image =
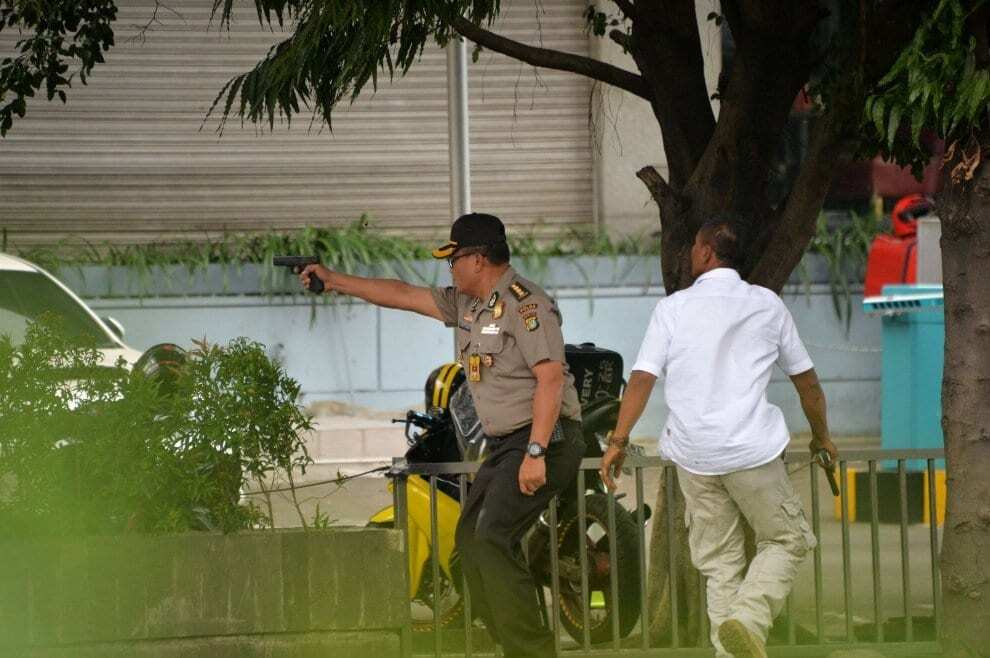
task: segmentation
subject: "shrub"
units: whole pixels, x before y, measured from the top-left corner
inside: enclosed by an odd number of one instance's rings
[[[277,471],[303,470],[311,462],[300,434],[311,428],[310,420],[296,404],[300,386],[266,355],[262,345],[241,338],[224,347],[197,342],[181,367],[174,367],[168,393],[157,378],[130,371],[122,361],[107,365],[98,349],[66,337],[56,320],[46,317],[29,327],[24,342],[16,346],[8,337],[0,335],[0,524],[13,534],[58,534],[183,531],[193,529],[219,529],[227,532],[270,523],[271,517],[252,503],[241,503],[241,490],[249,480],[264,480]]]

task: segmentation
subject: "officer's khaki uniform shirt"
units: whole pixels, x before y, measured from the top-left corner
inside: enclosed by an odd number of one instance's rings
[[[572,376],[566,364],[560,314],[555,302],[541,288],[522,278],[510,267],[498,281],[490,298],[486,300],[477,299],[450,287],[432,289],[434,299],[446,325],[457,328],[457,356],[465,371],[475,405],[485,433],[492,437],[504,436],[533,422],[533,401],[537,380],[531,369],[541,361],[550,360],[563,363],[564,384],[560,417],[580,420],[580,406]]]

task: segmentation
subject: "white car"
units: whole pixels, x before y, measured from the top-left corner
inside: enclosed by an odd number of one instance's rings
[[[103,365],[113,366],[121,356],[129,367],[133,366],[142,354],[122,341],[124,329],[114,318],[100,318],[78,297],[66,286],[45,270],[23,259],[6,254],[0,253],[0,334],[10,335],[15,345],[23,341],[29,323],[47,312],[60,316],[71,335],[95,339],[97,347],[103,355]]]

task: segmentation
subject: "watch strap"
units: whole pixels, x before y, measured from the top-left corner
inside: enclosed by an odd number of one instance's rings
[[[547,448],[536,442],[530,442],[527,446],[526,451],[529,456],[534,457],[544,457],[547,451]]]

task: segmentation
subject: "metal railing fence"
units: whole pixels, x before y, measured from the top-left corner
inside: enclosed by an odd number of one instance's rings
[[[813,642],[798,642],[792,590],[785,607],[786,643],[768,646],[769,656],[820,656],[832,651],[867,648],[893,655],[937,654],[941,615],[938,562],[939,538],[936,510],[935,463],[944,458],[943,450],[841,450],[837,470],[839,477],[839,521],[841,533],[843,625],[842,637],[826,637],[822,532],[821,469],[813,465],[809,472],[812,531],[818,541],[812,556],[814,599]],[[648,609],[646,519],[644,473],[663,469],[663,482],[669,482],[674,465],[660,458],[628,455],[625,470],[632,475],[635,493],[639,580],[640,636],[621,637],[618,604],[611,616],[611,641],[592,645],[589,629],[590,603],[587,542],[578,540],[583,638],[573,646],[562,646],[560,568],[557,551],[551,548],[558,545],[558,498],[552,499],[545,514],[550,536],[550,619],[558,654],[581,656],[712,656],[702,575],[698,574],[699,608],[702,612],[696,646],[684,646],[679,610],[678,553],[674,513],[661,515],[666,526],[665,547],[670,582],[667,591],[669,614],[669,641],[666,646],[651,646],[649,630],[644,631]],[[872,642],[857,638],[854,627],[852,545],[850,538],[850,464],[866,463],[869,483],[870,519],[870,545],[872,573]],[[878,463],[896,464],[896,474],[899,497],[899,528],[903,625],[903,638],[886,638],[881,567]],[[931,605],[934,636],[918,641],[913,615],[911,557],[909,537],[908,460],[922,460],[925,465],[925,504],[930,505],[927,542],[931,572]],[[430,546],[438,546],[438,496],[445,495],[438,487],[438,476],[456,476],[462,501],[467,498],[468,475],[478,470],[478,463],[407,464],[396,458],[392,470],[396,527],[403,531],[407,553],[409,548],[408,507],[406,478],[420,476],[429,484]],[[619,600],[616,524],[617,495],[608,493],[609,594],[613,603]],[[438,606],[434,606],[431,655],[492,656],[474,651],[472,623],[463,624],[463,646],[445,653]],[[429,562],[434,602],[440,599],[441,566],[438,551],[432,550]],[[578,494],[586,491],[586,472],[599,470],[600,459],[583,459],[575,486]],[[587,537],[588,528],[584,494],[576,496],[578,537]],[[790,466],[811,464],[809,452],[788,452],[783,459]],[[466,582],[462,582],[464,620],[472,620],[471,603]],[[412,631],[403,630],[402,645],[404,657],[413,653]],[[676,493],[673,487],[665,487],[666,510],[674,510]],[[656,515],[650,522],[661,521]]]

